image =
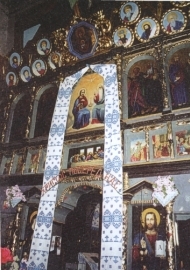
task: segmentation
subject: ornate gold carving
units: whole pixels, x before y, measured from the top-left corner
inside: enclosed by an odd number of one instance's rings
[[[11,104],[13,100],[13,92],[10,92],[9,97],[8,95],[8,100],[7,104],[4,109],[4,119],[5,123],[3,125],[2,133],[1,138],[1,142],[4,142],[6,130],[7,128],[8,119],[10,112]]]
[[[163,55],[162,53],[163,57],[163,60],[166,61],[166,58],[168,54],[172,49],[176,47],[180,48],[181,46],[182,45],[189,44],[189,39],[185,39],[180,41],[170,43],[164,46],[163,47]]]
[[[70,183],[70,182],[74,183],[77,182],[81,182],[83,185],[83,182],[88,182],[88,183],[92,181],[102,181],[103,177],[103,175],[101,174],[97,175],[93,175],[85,176],[70,177],[66,177],[60,180],[60,184],[62,182],[66,183]]]
[[[19,247],[19,232],[20,222],[20,218],[23,204],[22,206],[22,204],[18,204],[17,209],[16,217],[14,223],[15,226],[14,227],[13,239],[12,243],[11,250],[14,256],[15,254],[16,256],[16,252]]]
[[[91,135],[93,136],[86,136],[82,138],[80,138],[69,140],[64,141],[64,144],[67,145],[75,143],[80,143],[94,141],[101,139],[105,138],[104,137],[104,135],[93,135],[95,136]]]
[[[123,177],[124,175],[123,184],[123,189],[124,191],[128,189],[129,187],[129,182],[128,173],[126,172],[124,172]]]
[[[68,45],[66,40],[67,40],[66,38],[69,31],[63,28],[57,30],[52,33],[52,37],[51,37],[54,41],[55,50],[60,52],[61,56],[61,61],[63,67],[69,63],[75,62],[79,59],[75,56],[74,56],[69,52]]]
[[[156,130],[164,127],[166,125],[164,124],[154,124],[156,125],[142,126],[136,128],[132,128],[131,132],[133,133],[137,133],[142,131],[146,131],[145,132],[149,130]]]
[[[174,156],[174,145],[172,131],[172,126],[171,122],[167,122],[167,128],[168,136],[168,140],[170,148],[170,156],[173,160]]]
[[[135,200],[130,202],[132,203],[130,204],[142,204],[140,205],[145,204],[153,204],[153,200]]]
[[[98,37],[99,41],[99,46],[97,50],[100,51],[106,50],[110,48],[112,45],[112,36],[111,32],[112,26],[110,20],[106,19],[104,13],[103,15],[103,10],[101,10],[99,11],[93,15],[92,24],[98,29],[99,35]]]
[[[150,157],[149,156],[149,129],[152,129],[150,127],[146,127],[145,130],[145,137],[146,147],[147,145],[146,150],[146,161],[149,161]]]
[[[163,90],[164,96],[165,96],[163,100],[163,105],[165,109],[168,109],[169,107],[169,103],[167,93],[166,83],[163,83],[163,87],[164,85]]]
[[[121,75],[122,69],[122,60],[121,55],[117,54],[113,59],[116,61],[117,69],[118,85],[118,90],[119,102],[120,114],[122,111],[122,104],[121,100],[122,96],[122,82],[121,84],[122,78],[122,73]]]
[[[140,61],[140,56],[146,57],[147,56],[151,56],[155,58],[155,55],[157,55],[157,52],[155,48],[150,48],[146,50],[146,51],[138,53],[131,54],[125,57],[124,57],[123,61],[124,59],[124,70],[126,69],[125,66],[126,68],[128,64],[136,58],[139,58]],[[145,57],[144,59],[146,59]]]
[[[190,120],[179,120],[178,122],[177,120],[177,125],[180,125],[178,126],[183,125],[189,125],[190,124]]]
[[[10,165],[8,171],[9,176],[10,174],[12,169],[14,157],[15,157],[15,151],[13,151],[12,156],[10,161]]]
[[[59,76],[56,77],[60,80],[58,81],[62,83],[64,80],[64,74],[62,73],[60,73]]]
[[[166,232],[168,241],[167,242],[168,260],[169,266],[168,270],[173,270],[174,268],[174,257],[173,250],[174,246],[173,241],[173,223],[172,219],[173,207],[173,202],[170,202],[166,207],[167,216],[166,217]]]
[[[61,196],[61,197],[57,203],[57,205],[56,206],[61,204],[64,200],[65,195],[68,193],[70,194],[73,191],[71,190],[78,188],[76,187],[85,186],[90,186],[94,188],[100,189],[102,192],[102,187],[99,185],[91,183],[88,182],[88,179],[87,182],[86,182],[75,184],[71,184],[71,186],[70,186],[65,189],[64,190]]]
[[[31,121],[33,108],[35,96],[36,88],[34,87],[32,87],[31,94],[31,98],[29,108],[29,113],[28,117],[27,126],[25,132],[25,138],[28,138],[29,137],[29,133]]]

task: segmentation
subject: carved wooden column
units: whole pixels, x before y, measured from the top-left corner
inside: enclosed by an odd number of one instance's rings
[[[42,145],[40,145],[39,148],[39,153],[37,161],[37,165],[35,169],[34,173],[37,173],[39,168],[40,159],[42,154]]]
[[[172,126],[171,122],[167,122],[168,134],[168,141],[170,145],[170,158],[174,159],[174,145],[172,131]]]
[[[122,67],[122,59],[120,54],[117,54],[115,58],[113,59],[116,60],[117,70],[118,86],[118,92],[119,100],[119,104],[120,114],[122,111],[122,104],[121,100],[122,94],[122,81],[121,83],[122,77],[122,73],[121,75]]]
[[[162,84],[163,102],[163,111],[166,113],[171,111],[171,109],[169,105],[169,102],[167,88],[165,77],[165,71],[163,63],[163,40],[159,39],[161,38],[150,41],[152,42],[152,46],[154,46],[155,50],[155,59],[156,57],[158,67],[161,72],[160,73],[160,80]],[[160,17],[160,14],[158,14],[157,12],[158,17]],[[160,13],[159,7],[158,9],[158,12]],[[160,8],[162,9],[161,5]]]
[[[32,87],[31,96],[30,106],[28,118],[27,123],[25,134],[25,138],[28,138],[29,136],[31,121],[33,109],[34,104],[35,94],[36,88],[34,87]]]
[[[174,242],[173,235],[173,222],[172,218],[173,208],[173,201],[169,203],[168,204],[166,207],[167,216],[166,217],[166,226],[167,244],[168,262],[168,270],[174,270],[174,245],[173,240]]]
[[[149,161],[150,157],[149,156],[149,127],[145,127],[144,129],[145,133],[145,137],[146,145],[147,146],[146,149],[146,161]]]
[[[13,151],[10,162],[10,165],[8,171],[9,176],[11,174],[12,166],[13,168],[13,163],[15,155],[15,151]]]
[[[130,203],[133,196],[133,195],[129,193],[125,193],[123,196],[123,220],[122,237],[122,270],[127,270],[127,233],[128,227],[127,229],[128,213],[128,206]],[[128,179],[128,174],[126,171],[124,174],[123,185],[123,189],[124,191],[128,189],[129,188]]]
[[[17,251],[18,248],[19,250],[19,235],[20,219],[21,213],[23,205],[22,204],[18,204],[17,209],[16,217],[14,222],[15,224],[14,223],[15,227],[14,226],[13,240],[11,250],[14,255],[16,255]]]
[[[8,96],[8,99],[7,104],[4,109],[4,122],[2,132],[1,138],[1,142],[4,142],[5,138],[6,131],[9,117],[11,105],[13,97],[13,95],[11,92]]]

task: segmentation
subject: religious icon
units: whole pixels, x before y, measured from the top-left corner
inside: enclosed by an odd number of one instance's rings
[[[23,166],[23,162],[24,164],[23,160],[23,156],[22,155],[18,155],[18,160],[17,161],[15,173],[18,174],[22,174]]]
[[[53,70],[59,67],[61,67],[62,62],[61,55],[61,54],[57,52],[53,52],[49,55],[48,59],[48,63],[51,69],[53,69]]]
[[[148,17],[140,20],[136,26],[135,30],[135,34],[138,40],[140,40],[142,42],[147,42],[152,38],[158,35],[159,33],[160,28],[158,23],[154,18],[150,18]]]
[[[131,162],[146,161],[147,159],[147,144],[145,140],[145,137],[144,139],[142,138],[136,138],[132,140],[131,139],[130,148],[130,160]]]
[[[69,47],[69,51],[76,56],[81,59],[86,57],[91,56],[94,54],[96,47],[98,43],[98,39],[96,30],[94,26],[86,22],[83,21],[73,26],[70,30],[67,38]]]
[[[183,13],[183,12],[177,9],[172,9],[164,14],[162,21],[162,29],[165,33],[169,34],[173,34],[177,32],[181,31],[185,28],[187,21],[186,17]]]
[[[118,28],[114,33],[113,37],[115,45],[118,46],[128,47],[131,46],[134,40],[134,34],[133,36],[132,30],[129,30],[131,29],[124,27],[120,27],[122,28]]]
[[[87,166],[98,166],[103,165],[104,153],[104,149],[103,145],[94,145],[94,146],[82,148],[78,148],[70,149],[69,153],[68,162],[68,167]]]
[[[32,77],[30,69],[31,68],[27,66],[23,66],[25,67],[22,67],[20,74],[20,76],[23,82],[29,82],[30,81]]]
[[[162,158],[166,158],[170,156],[170,146],[168,140],[168,135],[166,134],[160,134],[162,135],[157,134],[152,136],[153,152],[153,157],[157,159]]]
[[[16,86],[18,82],[18,78],[16,74],[13,72],[9,72],[6,76],[6,82],[9,87]]]
[[[136,5],[138,4],[134,2],[127,2],[126,4],[122,5],[121,9],[120,10],[120,16],[123,22],[129,25],[130,24],[135,23],[138,19],[140,15],[140,6]]]
[[[9,64],[10,62],[11,67],[16,68],[17,68],[21,65],[22,61],[22,57],[17,53],[16,52],[12,53],[9,59]]]
[[[156,113],[162,110],[162,85],[160,79],[159,71],[156,62],[153,57],[152,59],[147,59],[138,61],[134,63],[131,67],[128,72],[127,82],[128,98],[128,116],[133,117]]]
[[[83,129],[102,127],[104,124],[104,89],[103,78],[99,74],[95,73],[93,74],[87,74],[81,78],[74,88],[70,104],[67,125],[67,132],[76,132],[76,130]]]
[[[175,133],[176,147],[176,152],[178,156],[185,156],[190,155],[190,130],[184,129],[185,130],[178,131]]]
[[[39,165],[40,154],[39,151],[31,155],[29,169],[28,171],[31,173],[36,173],[38,169]]]
[[[132,256],[133,264],[132,269],[140,270],[143,269],[161,269],[166,270],[166,239],[164,221],[165,213],[164,209],[158,209],[151,207],[146,207],[143,211],[139,209],[133,209],[133,243]]]
[[[10,173],[11,165],[11,159],[9,156],[6,160],[3,171],[3,174],[9,174]]]
[[[51,49],[51,45],[49,40],[44,38],[40,40],[37,42],[37,52],[41,55],[48,55],[50,53]]]
[[[189,94],[190,88],[190,53],[189,49],[181,49],[172,54],[172,55],[168,62],[168,73],[170,84],[171,101],[173,109],[174,108],[179,108],[183,106],[187,106],[190,102]]]
[[[42,59],[38,59],[34,61],[32,65],[32,71],[35,76],[44,76],[47,70],[47,69],[45,61],[41,60]]]

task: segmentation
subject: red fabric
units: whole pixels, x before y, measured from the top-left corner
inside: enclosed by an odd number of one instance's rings
[[[13,261],[13,257],[10,250],[7,248],[1,248],[1,263],[13,262],[11,261]]]
[[[132,256],[133,260],[135,261],[139,259],[140,255],[140,247],[135,245],[134,247],[133,245]]]
[[[157,234],[149,235],[151,234],[146,234],[147,237],[150,243],[151,247],[155,250],[155,243],[157,239]]]

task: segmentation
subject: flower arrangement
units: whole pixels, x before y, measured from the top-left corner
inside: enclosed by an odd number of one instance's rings
[[[154,205],[159,202],[164,207],[177,196],[179,192],[178,191],[171,176],[158,176],[158,177],[154,184],[153,183],[153,188],[154,190],[152,194]]]
[[[16,185],[14,186],[8,187],[5,192],[6,192],[6,196],[7,196],[5,201],[4,202],[3,208],[6,209],[10,207],[10,206],[15,207],[22,199],[22,201],[26,201],[25,194],[24,196],[18,185]]]
[[[7,248],[2,248],[1,246],[1,269],[4,270],[8,270],[10,267],[12,263],[13,259],[13,257],[11,251]]]

